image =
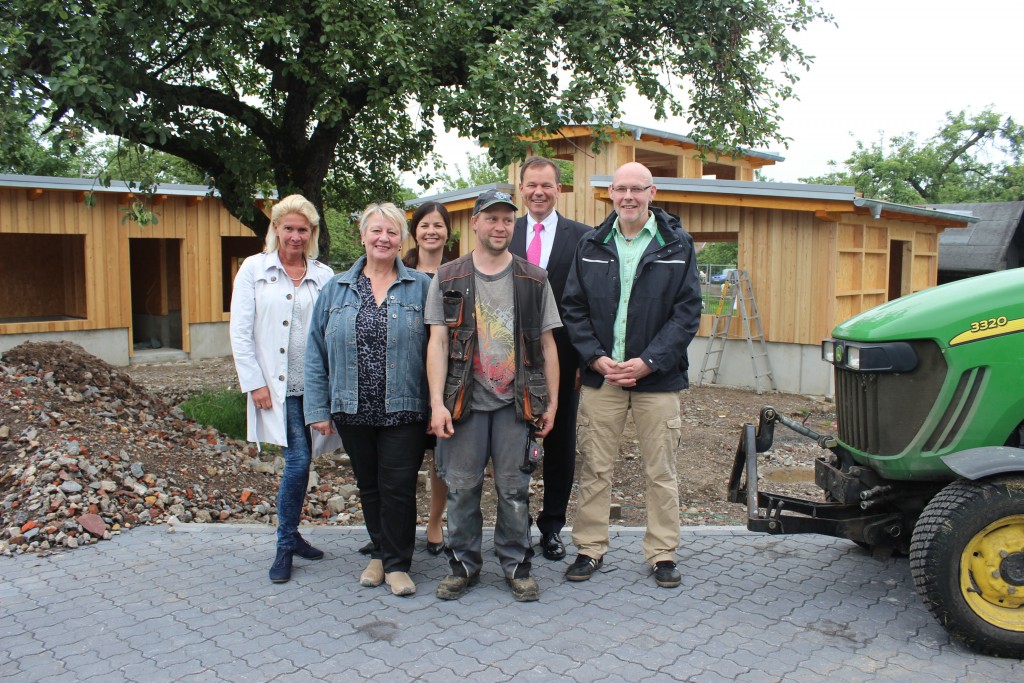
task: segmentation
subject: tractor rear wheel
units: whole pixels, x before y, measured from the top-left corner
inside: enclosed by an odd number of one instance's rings
[[[910,551],[911,570],[915,584],[929,610],[954,637],[978,652],[1005,657],[1024,658],[1024,476],[1004,476],[982,481],[958,480],[943,488],[928,504],[915,526]]]

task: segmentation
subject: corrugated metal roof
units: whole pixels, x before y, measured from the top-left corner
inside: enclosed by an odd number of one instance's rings
[[[465,200],[474,200],[485,191],[495,189],[505,191],[511,194],[514,190],[513,186],[507,183],[491,183],[488,184],[461,189],[438,194],[421,197],[406,201],[404,205],[407,208],[415,208],[426,202],[436,202],[444,204],[452,203]]]

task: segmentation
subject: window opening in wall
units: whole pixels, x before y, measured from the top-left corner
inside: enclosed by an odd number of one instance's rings
[[[738,261],[738,243],[734,241],[717,242],[697,242],[695,245],[704,306],[703,313],[713,315],[717,313],[721,301],[727,293],[726,289],[730,273],[736,270]]]
[[[678,177],[682,175],[679,171],[679,165],[682,160],[680,156],[653,151],[640,148],[635,149],[635,161],[644,164],[651,172],[653,177],[658,178],[671,178]]]
[[[737,167],[721,163],[713,162],[705,162],[703,165],[703,171],[702,178],[706,179],[729,180],[737,180]]]
[[[0,300],[0,323],[51,321],[82,319],[87,318],[87,305],[85,271],[85,235],[17,234],[1,234],[0,239],[0,291],[4,292]]]

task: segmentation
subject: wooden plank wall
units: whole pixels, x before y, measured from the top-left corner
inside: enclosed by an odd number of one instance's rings
[[[180,273],[169,284],[183,287],[183,320],[186,337],[190,323],[227,321],[229,316],[222,309],[221,236],[253,236],[251,231],[229,215],[217,199],[171,196],[153,210],[159,222],[149,227],[122,221],[124,196],[112,193],[97,193],[95,207],[86,207],[79,194],[71,191],[45,191],[32,201],[24,189],[0,188],[0,234],[25,235],[84,235],[84,247],[80,256],[72,251],[62,255],[64,295],[67,310],[82,311],[81,319],[25,322],[0,324],[0,334],[127,328],[131,327],[131,302],[129,238],[180,239],[184,244]],[[0,253],[0,267],[4,267],[4,256]]]
[[[773,342],[817,344],[831,325],[831,286],[833,229],[830,224],[819,221],[810,213],[804,212],[722,206],[663,203],[661,207],[679,216],[695,241],[739,241],[738,268],[748,271],[766,339]],[[699,336],[710,335],[715,311],[709,310],[703,315]],[[742,318],[734,316],[730,329],[730,337],[744,337]]]
[[[836,250],[838,266],[835,275],[835,309],[831,325],[837,324],[861,312],[868,310],[889,300],[889,272],[891,248],[894,241],[909,243],[911,248],[909,269],[910,275],[909,291],[901,292],[907,294],[937,285],[938,227],[925,224],[888,219],[877,219],[845,213],[838,225]]]

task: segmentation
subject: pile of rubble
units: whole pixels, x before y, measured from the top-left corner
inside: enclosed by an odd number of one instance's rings
[[[0,554],[47,551],[93,543],[140,524],[218,521],[276,523],[274,501],[283,459],[258,453],[254,446],[189,420],[178,407],[171,406],[134,382],[126,372],[114,368],[70,342],[53,343],[25,343],[6,352],[0,360]],[[304,516],[317,522],[362,524],[356,488],[342,453],[337,461],[318,462],[319,477],[312,475]]]

